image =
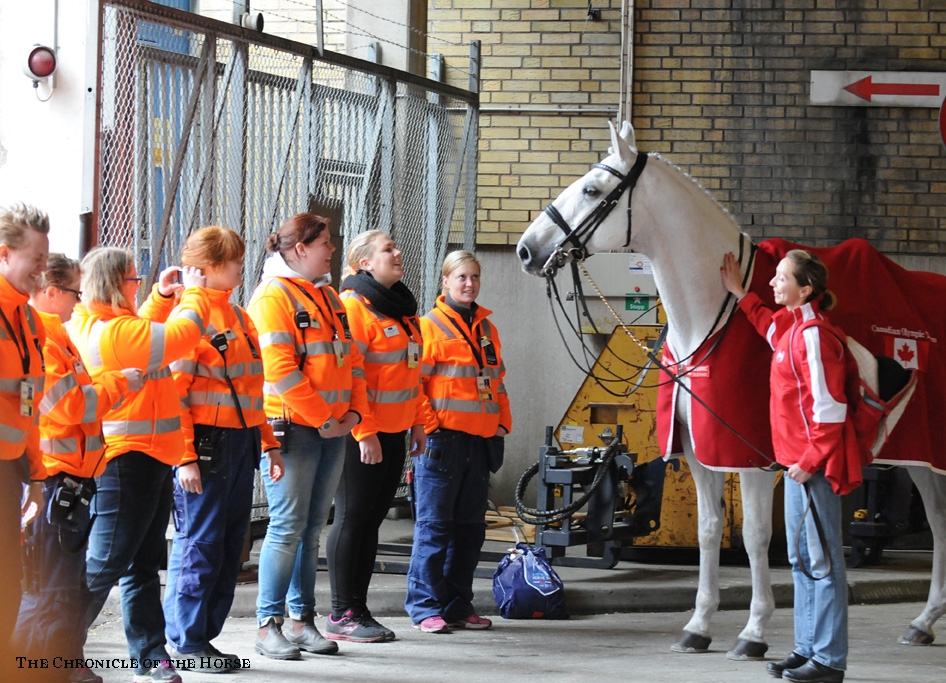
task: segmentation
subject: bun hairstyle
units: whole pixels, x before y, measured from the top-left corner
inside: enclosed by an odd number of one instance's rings
[[[357,235],[353,238],[349,247],[347,255],[349,274],[355,275],[359,269],[361,259],[371,259],[375,248],[374,243],[376,239],[388,234],[380,230],[368,230]]]
[[[804,250],[796,249],[788,252],[786,256],[792,263],[793,271],[797,284],[801,287],[808,286],[812,287],[812,293],[806,298],[806,303],[816,301],[820,310],[827,311],[836,305],[836,296],[827,288],[828,270],[820,258]]]
[[[267,253],[279,253],[285,258],[287,254],[292,251],[297,243],[309,244],[320,236],[323,231],[329,229],[329,219],[310,213],[301,213],[293,216],[284,222],[277,231],[269,235],[266,245]]]
[[[183,266],[202,268],[209,266],[216,266],[243,258],[245,251],[244,241],[237,233],[230,229],[218,226],[207,226],[196,231],[187,240],[182,251],[181,262]]]
[[[78,261],[67,257],[61,253],[49,253],[47,261],[47,268],[37,280],[35,288],[31,294],[37,294],[49,287],[66,288],[80,273],[80,265]]]

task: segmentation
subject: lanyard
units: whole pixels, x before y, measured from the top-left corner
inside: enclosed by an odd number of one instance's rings
[[[405,332],[411,342],[416,343],[416,341],[414,338],[413,328],[408,322],[411,318],[399,318],[395,320],[402,328]]]
[[[338,333],[335,324],[333,315],[326,316],[322,309],[312,296],[308,292],[307,290],[293,280],[289,280],[294,285],[305,295],[316,308],[321,316],[327,319],[332,329],[334,335],[334,339],[339,339]],[[331,314],[334,310],[330,304],[324,290],[321,292],[324,301]]]
[[[480,351],[454,319],[451,315],[446,315],[447,318],[457,330],[468,344],[472,352],[481,372],[483,371],[484,365]],[[471,326],[471,332],[473,329]]]
[[[0,307],[0,313],[11,338],[16,346],[22,365],[24,377],[29,375],[29,371],[31,362],[29,347],[26,338],[21,314],[20,319],[20,338],[23,346],[21,350],[20,342],[17,339],[12,325]]]

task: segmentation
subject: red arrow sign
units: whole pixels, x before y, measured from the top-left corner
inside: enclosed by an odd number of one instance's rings
[[[934,96],[940,96],[940,84],[873,83],[871,75],[867,77],[843,88],[847,91],[869,102],[874,95]]]

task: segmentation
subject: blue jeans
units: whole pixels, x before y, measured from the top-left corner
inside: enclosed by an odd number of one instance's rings
[[[86,582],[86,525],[82,529],[70,530],[48,522],[46,513],[51,499],[59,483],[68,475],[60,473],[43,481],[43,507],[25,533],[25,543],[31,553],[31,564],[36,581],[23,596],[14,634],[16,649],[34,656],[51,658],[58,656],[68,659],[81,658],[85,638],[84,623],[76,616],[84,614],[88,601],[88,590]]]
[[[195,428],[195,443],[204,438],[213,439],[213,464],[201,474],[202,494],[183,491],[175,477],[174,496],[174,541],[169,559],[164,601],[167,639],[179,653],[186,654],[208,649],[209,642],[220,634],[232,604],[253,500],[254,473],[260,458],[260,432],[259,428],[239,429],[224,429],[197,424]]]
[[[800,558],[796,552],[795,541],[798,525],[805,510],[806,498],[804,487],[785,476],[784,506],[789,559],[791,563],[794,586],[794,614],[795,652],[834,669],[845,670],[848,651],[848,591],[842,542],[841,499],[833,491],[823,472],[818,472],[808,480],[807,485],[811,493],[812,503],[820,517],[831,564],[830,574],[822,580],[812,581],[800,570],[799,560],[803,561],[809,572],[816,577],[824,576],[827,565],[811,511],[807,514],[799,543]]]
[[[473,577],[485,537],[485,517],[489,484],[489,453],[486,439],[459,431],[443,430],[427,436],[427,451],[414,460],[414,480],[416,507],[416,518],[405,608],[415,624],[439,614],[447,623],[463,619],[473,614]]]
[[[260,554],[257,617],[261,624],[268,617],[283,617],[287,603],[290,616],[296,619],[315,611],[315,583],[318,564],[319,538],[328,516],[344,463],[344,437],[323,439],[315,428],[294,424],[289,427],[289,450],[282,453],[285,461],[285,475],[276,483],[269,478],[267,467],[261,470],[269,505],[270,520]]]
[[[88,628],[94,622],[117,580],[120,586],[122,613],[130,657],[138,661],[137,673],[145,673],[144,660],[157,661],[167,659],[164,618],[161,603],[159,571],[166,549],[165,535],[171,511],[172,489],[172,468],[142,452],[129,451],[110,460],[101,476],[97,479],[98,491],[93,503],[97,517],[92,528],[87,556],[87,579],[91,595],[84,626]]]

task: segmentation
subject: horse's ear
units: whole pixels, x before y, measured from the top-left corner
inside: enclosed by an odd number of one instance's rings
[[[625,120],[622,124],[619,135],[632,150],[636,150],[636,141],[634,128],[629,121]]]
[[[611,139],[611,145],[609,149],[609,154],[619,153],[622,159],[629,160],[633,153],[629,146],[625,141],[618,133],[613,123],[609,121],[609,127]]]

